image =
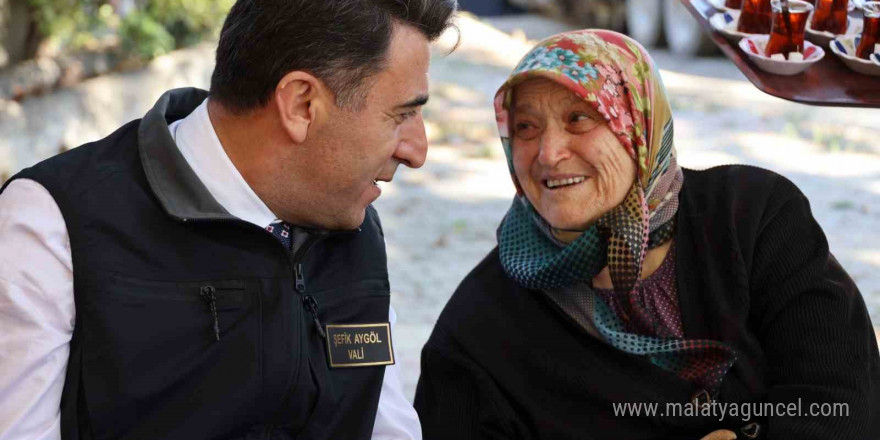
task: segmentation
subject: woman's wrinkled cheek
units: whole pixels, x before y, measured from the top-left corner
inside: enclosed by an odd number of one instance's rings
[[[532,180],[530,176],[531,171],[531,167],[535,160],[530,160],[528,153],[524,146],[519,146],[511,145],[514,172],[513,181],[515,187],[518,193],[528,196],[532,185]]]
[[[597,191],[599,192],[598,196],[604,196],[608,194],[613,187],[616,180],[618,179],[619,167],[612,156],[604,152],[595,153],[596,157],[594,158],[593,165],[597,172]]]

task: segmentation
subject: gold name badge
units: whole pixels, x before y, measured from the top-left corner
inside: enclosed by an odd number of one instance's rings
[[[328,360],[331,368],[342,368],[390,365],[395,364],[391,338],[390,323],[378,323],[376,324],[330,324],[326,325]]]

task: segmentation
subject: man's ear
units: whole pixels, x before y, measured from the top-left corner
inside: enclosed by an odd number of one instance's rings
[[[293,71],[283,77],[278,84],[275,91],[275,99],[281,124],[292,140],[297,143],[302,143],[307,139],[310,129],[315,121],[316,116],[321,105],[321,82],[315,77],[307,72]]]

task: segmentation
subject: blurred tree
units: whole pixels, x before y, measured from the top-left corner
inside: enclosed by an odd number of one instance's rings
[[[0,60],[0,65],[14,63],[21,60],[33,57],[42,39],[37,22],[28,0],[0,0],[0,40],[2,56],[6,60]]]
[[[187,46],[196,43],[218,31],[227,13],[234,3],[234,0],[148,0],[143,8],[144,12],[163,26],[174,38],[177,47]]]
[[[175,39],[162,24],[156,21],[154,17],[143,11],[136,10],[130,13],[123,18],[119,33],[123,52],[133,57],[143,60],[148,60],[173,50],[176,46]]]
[[[114,18],[113,10],[105,1],[97,0],[28,0],[33,17],[38,27],[38,34],[32,36],[35,45],[29,55],[33,56],[42,51],[46,51],[50,54],[62,50],[71,49],[75,50],[94,46],[101,39],[113,34],[111,26]]]
[[[113,46],[119,46],[125,55],[143,59],[149,59],[177,48],[190,45],[216,34],[234,0],[0,0],[0,24],[10,22],[11,26],[3,26],[0,39],[11,63],[41,55],[51,55],[62,52]]]

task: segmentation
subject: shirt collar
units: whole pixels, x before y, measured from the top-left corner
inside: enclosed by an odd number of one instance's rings
[[[205,99],[194,111],[184,118],[171,124],[168,128],[183,157],[207,190],[228,213],[243,220],[264,228],[278,219],[264,202],[256,195],[229,158],[220,142],[209,116],[207,105],[209,100]]]
[[[221,206],[205,187],[189,165],[172,138],[168,128],[169,123],[186,117],[208,97],[208,91],[191,88],[169,90],[159,98],[152,109],[148,111],[138,125],[138,153],[148,182],[159,203],[170,216],[180,221],[199,220],[223,220],[238,219]]]

